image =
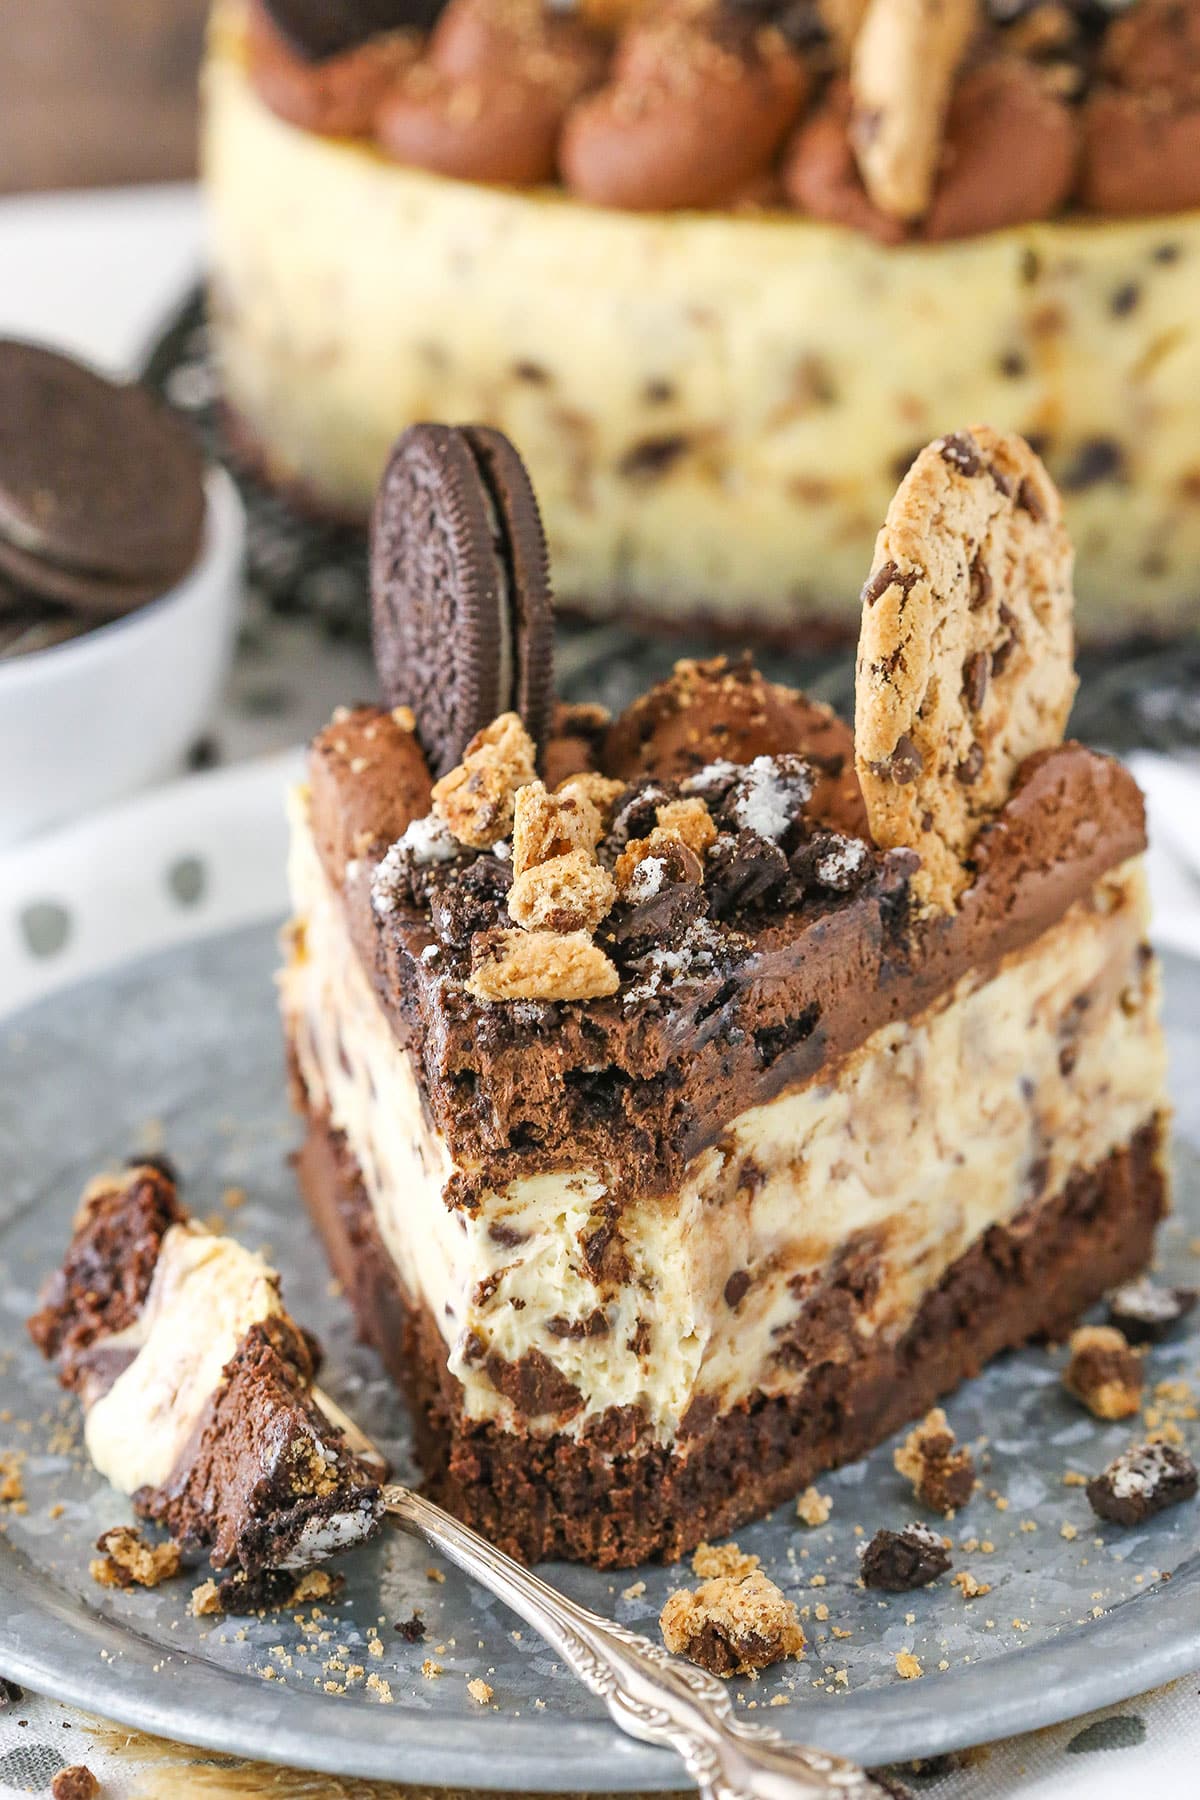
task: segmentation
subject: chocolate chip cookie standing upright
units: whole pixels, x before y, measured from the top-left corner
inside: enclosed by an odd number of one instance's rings
[[[1072,553],[1058,494],[1039,459],[1023,439],[982,426],[937,440],[919,454],[889,508],[864,590],[856,678],[856,764],[874,838],[884,848],[915,848],[923,859],[912,886],[925,905],[952,911],[972,879],[971,852],[976,836],[1008,798],[1019,763],[1036,751],[1060,744],[1074,695]]]
[[[547,551],[536,500],[521,460],[505,436],[486,427],[430,425],[411,426],[396,443],[379,488],[372,524],[371,591],[375,663],[388,705],[412,708],[419,740],[435,777],[459,765],[470,739],[504,714],[516,712],[535,744],[546,740],[553,697],[553,633]]]

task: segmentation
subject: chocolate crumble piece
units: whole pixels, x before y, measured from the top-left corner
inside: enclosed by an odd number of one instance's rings
[[[752,1673],[802,1651],[806,1643],[794,1606],[761,1570],[754,1569],[739,1577],[719,1576],[704,1582],[696,1591],[678,1590],[669,1596],[659,1618],[666,1647],[721,1678]]]
[[[751,1286],[751,1277],[746,1269],[739,1269],[729,1276],[723,1290],[724,1302],[732,1309],[736,1309]]]
[[[1110,1324],[1121,1332],[1130,1345],[1141,1345],[1163,1341],[1196,1304],[1196,1290],[1161,1286],[1145,1274],[1111,1291],[1106,1297]]]
[[[803,889],[820,888],[834,893],[847,894],[857,892],[870,878],[872,867],[869,849],[863,840],[828,831],[817,831],[794,852],[790,860],[791,870]]]
[[[605,932],[628,959],[635,959],[654,950],[678,948],[693,925],[708,912],[705,894],[700,884],[702,864],[686,844],[668,840],[637,864]]]
[[[780,847],[752,830],[744,829],[734,834],[727,832],[721,834],[708,852],[705,864],[705,887],[713,913],[719,918],[725,918],[737,911],[746,910],[771,898],[787,881],[789,873],[787,858]]]
[[[1063,1374],[1064,1384],[1097,1418],[1108,1421],[1123,1419],[1136,1413],[1140,1405],[1144,1376],[1141,1358],[1132,1350],[1123,1334],[1112,1326],[1085,1326],[1075,1331],[1070,1341],[1070,1360]]]
[[[1197,1466],[1185,1452],[1169,1444],[1154,1442],[1130,1447],[1087,1483],[1087,1497],[1094,1513],[1105,1521],[1123,1526],[1138,1525],[1166,1508],[1195,1497],[1198,1486]]]
[[[970,1451],[958,1444],[942,1408],[934,1408],[908,1436],[893,1458],[895,1469],[912,1483],[917,1498],[934,1510],[948,1514],[965,1504],[974,1489],[974,1466]]]
[[[922,1523],[914,1522],[898,1532],[883,1527],[877,1531],[862,1553],[861,1574],[865,1586],[892,1592],[901,1592],[927,1585],[947,1571],[951,1562],[944,1538]]]
[[[492,855],[484,855],[461,869],[434,879],[430,886],[429,903],[432,927],[441,941],[453,947],[467,948],[474,933],[491,929],[506,923],[505,901],[512,882],[512,864]]]
[[[414,1611],[409,1619],[402,1621],[397,1621],[394,1625],[394,1630],[405,1643],[412,1644],[423,1642],[426,1636],[426,1626],[418,1613]]]
[[[18,1684],[4,1677],[0,1677],[0,1710],[3,1710],[6,1706],[19,1703],[24,1698],[23,1691]]]
[[[759,756],[740,768],[715,812],[718,824],[732,831],[749,830],[774,843],[783,841],[800,817],[813,792],[814,772],[808,760],[792,752],[768,756]]]
[[[631,841],[648,836],[657,823],[657,810],[678,796],[678,784],[644,776],[628,788],[626,796],[616,808],[610,827],[602,846],[602,860],[614,860],[621,850]]]

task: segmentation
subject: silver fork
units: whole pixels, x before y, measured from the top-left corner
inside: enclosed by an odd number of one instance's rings
[[[435,1504],[402,1485],[388,1484],[383,1489],[384,1510],[404,1531],[425,1541],[504,1603],[551,1644],[582,1683],[605,1704],[616,1724],[630,1736],[675,1750],[706,1800],[883,1800],[884,1792],[860,1767],[826,1752],[785,1741],[778,1730],[737,1716],[728,1686],[698,1667],[674,1657],[652,1641],[570,1600]],[[349,1417],[322,1393],[319,1403],[359,1453],[382,1465],[381,1455]]]

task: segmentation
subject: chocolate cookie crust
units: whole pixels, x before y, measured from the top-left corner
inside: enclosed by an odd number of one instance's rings
[[[356,1161],[326,1118],[310,1111],[297,1169],[304,1196],[364,1339],[375,1347],[412,1409],[418,1454],[432,1495],[512,1554],[529,1561],[556,1556],[619,1568],[653,1558],[675,1560],[704,1539],[715,1539],[799,1492],[822,1471],[857,1458],[1003,1350],[1042,1335],[1059,1338],[1102,1291],[1145,1265],[1166,1200],[1162,1153],[1166,1123],[1158,1118],[1095,1169],[1077,1171],[1058,1195],[1028,1207],[1007,1225],[990,1228],[949,1270],[899,1342],[859,1349],[851,1361],[819,1363],[801,1392],[777,1399],[757,1394],[725,1413],[698,1420],[674,1450],[641,1443],[636,1410],[610,1411],[583,1437],[520,1435],[465,1417],[460,1386],[445,1367],[445,1340],[428,1310],[408,1304],[380,1238]]]

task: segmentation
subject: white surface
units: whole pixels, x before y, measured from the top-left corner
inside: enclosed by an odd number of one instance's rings
[[[160,325],[200,273],[203,257],[203,222],[199,191],[192,185],[175,185],[0,199],[0,335],[28,337],[68,349],[114,372],[130,373]]]

